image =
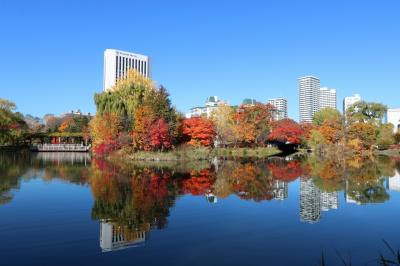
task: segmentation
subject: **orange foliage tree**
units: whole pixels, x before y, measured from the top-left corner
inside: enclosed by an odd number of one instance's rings
[[[342,140],[344,136],[343,131],[343,127],[341,123],[337,121],[330,120],[323,122],[323,123],[317,130],[323,135],[325,140],[327,144],[336,144],[340,142]]]
[[[134,112],[133,118],[134,120],[134,124],[133,128],[132,133],[133,146],[135,149],[148,151],[152,150],[151,139],[150,129],[152,126],[156,118],[156,116],[153,110],[150,106],[145,105],[137,108]]]
[[[234,117],[236,130],[239,142],[243,145],[250,145],[254,144],[263,146],[267,139],[270,132],[270,126],[273,119],[273,112],[275,109],[271,104],[265,104],[258,103],[250,106],[241,106],[237,111]]]
[[[213,122],[208,119],[200,117],[196,117],[192,118],[186,119],[183,122],[183,134],[184,138],[190,145],[197,146],[204,146],[208,147],[213,145],[214,139],[216,134],[214,128]]]
[[[371,149],[374,144],[376,140],[377,134],[377,128],[371,123],[366,123],[358,122],[360,123],[355,123],[351,125],[348,129],[347,135],[348,139],[349,142],[355,139],[359,139],[361,143],[360,143],[363,148],[366,149]]]
[[[120,133],[122,129],[122,124],[120,118],[117,114],[113,113],[105,113],[101,115],[97,113],[90,123],[90,131],[92,139],[93,146],[93,150],[96,155],[104,155],[118,148],[119,147],[118,140]]]

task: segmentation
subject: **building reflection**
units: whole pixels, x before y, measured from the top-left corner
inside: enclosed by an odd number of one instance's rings
[[[349,180],[346,180],[345,182],[346,186],[345,187],[344,196],[346,203],[353,204],[361,205],[361,202],[355,199],[360,198],[361,194],[360,192],[353,190],[355,191],[351,191],[353,193],[349,193],[350,191],[350,189]]]
[[[103,252],[107,252],[120,250],[139,246],[143,245],[148,237],[148,231],[138,230],[132,230],[125,226],[119,225],[110,221],[104,220],[100,220],[100,246]]]
[[[308,179],[300,178],[300,220],[304,222],[313,223],[318,222],[321,218],[321,211],[328,211],[332,209],[337,209],[339,204],[338,201],[338,192],[329,192],[321,191],[315,184],[312,179]]]
[[[283,181],[279,180],[275,180],[273,187],[273,194],[275,199],[280,200],[284,200],[288,198],[288,182]]]
[[[388,183],[388,189],[392,191],[400,192],[400,174],[398,170],[397,171],[396,169],[395,174],[393,177],[389,177],[388,180],[387,185]]]

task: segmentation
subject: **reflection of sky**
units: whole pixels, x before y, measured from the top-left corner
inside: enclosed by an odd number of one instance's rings
[[[20,265],[33,263],[55,265],[87,264],[106,265],[117,263],[133,265],[171,264],[176,265],[249,265],[249,261],[264,265],[284,265],[315,264],[320,257],[321,251],[325,250],[327,260],[336,259],[335,248],[346,255],[350,249],[354,263],[358,261],[365,262],[376,257],[383,246],[380,239],[384,238],[396,247],[400,247],[399,229],[400,215],[398,211],[400,200],[400,192],[389,191],[390,199],[383,204],[356,205],[346,203],[343,191],[339,193],[339,209],[332,211],[324,212],[318,223],[311,224],[301,222],[299,218],[300,180],[289,183],[288,198],[282,201],[278,200],[256,202],[243,200],[234,195],[221,199],[215,204],[210,204],[201,196],[185,195],[177,198],[175,207],[171,208],[167,227],[162,230],[152,230],[146,244],[137,248],[102,254],[99,245],[100,222],[91,219],[93,200],[90,187],[71,184],[55,179],[47,181],[38,178],[22,182],[20,189],[14,192],[13,201],[0,207],[0,234],[3,240],[0,245],[4,265]]]

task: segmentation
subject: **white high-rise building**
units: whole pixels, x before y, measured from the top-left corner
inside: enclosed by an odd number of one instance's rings
[[[345,114],[348,108],[355,103],[360,102],[361,100],[361,96],[359,94],[355,94],[354,96],[345,97],[343,101],[343,114]]]
[[[103,90],[107,91],[114,86],[117,80],[126,76],[129,69],[134,69],[142,75],[149,78],[151,77],[150,59],[148,56],[112,49],[106,49],[104,53],[104,73]]]
[[[269,99],[268,102],[270,104],[276,108],[276,110],[274,113],[274,120],[279,120],[284,119],[288,117],[288,111],[287,100],[283,98],[276,98],[272,99]]]
[[[392,124],[393,126],[394,133],[400,131],[400,108],[395,108],[393,109],[388,109],[386,115],[386,122]]]
[[[320,88],[319,91],[319,110],[323,109],[324,108],[331,108],[335,109],[337,108],[336,91],[335,89],[325,88]]]
[[[320,81],[318,78],[311,76],[307,76],[305,77],[299,78],[299,106],[300,122],[312,122],[314,115],[319,109],[319,97]]]

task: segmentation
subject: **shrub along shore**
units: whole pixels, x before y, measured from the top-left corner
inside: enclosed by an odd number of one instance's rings
[[[109,159],[112,161],[122,160],[127,162],[134,161],[148,161],[167,162],[180,161],[184,162],[189,161],[211,160],[215,158],[232,159],[244,159],[249,158],[260,159],[278,155],[282,152],[274,147],[239,148],[214,148],[214,149],[203,147],[184,147],[164,152],[150,151],[140,151],[132,152],[122,149],[110,154]]]

